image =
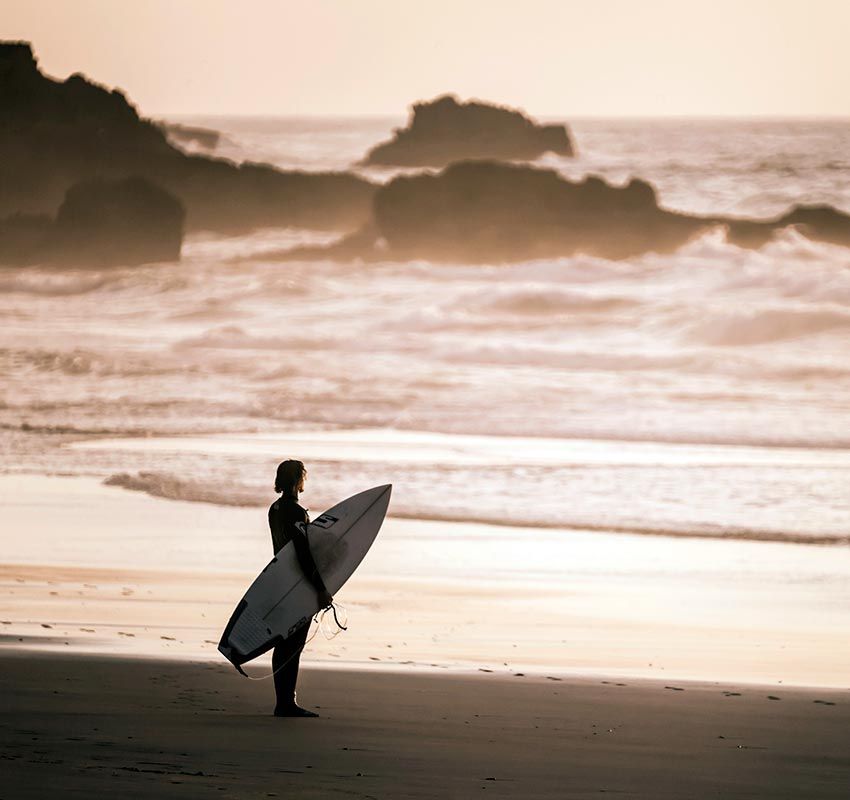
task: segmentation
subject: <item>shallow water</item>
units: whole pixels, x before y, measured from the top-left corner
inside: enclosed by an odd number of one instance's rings
[[[732,247],[715,231],[668,256],[650,254],[621,263],[580,257],[499,266],[400,264],[281,263],[268,253],[299,243],[328,241],[328,235],[287,229],[229,238],[194,234],[185,245],[182,263],[109,270],[0,270],[1,470],[92,475],[150,493],[223,504],[266,503],[273,464],[283,456],[308,458],[318,506],[370,483],[395,483],[394,510],[403,515],[554,527],[847,544],[850,529],[850,250],[811,242],[791,231],[756,252]],[[542,159],[572,177],[595,172],[617,182],[640,176],[655,183],[662,205],[690,211],[772,215],[798,201],[825,202],[850,211],[847,122],[576,121],[577,160]],[[218,120],[202,120],[225,131],[224,155],[311,169],[344,168],[387,134],[395,120]],[[136,446],[116,437],[196,436],[191,443]],[[110,442],[88,450],[71,444],[106,437]]]

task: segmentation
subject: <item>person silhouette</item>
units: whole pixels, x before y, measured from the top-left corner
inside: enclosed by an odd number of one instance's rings
[[[289,541],[293,542],[300,567],[317,592],[320,608],[327,608],[333,601],[324,584],[311,554],[305,528],[309,522],[308,511],[299,504],[299,493],[303,491],[307,473],[304,464],[297,460],[287,460],[280,463],[276,471],[275,490],[281,495],[269,508],[268,516],[274,552],[279,552]],[[272,658],[276,699],[274,715],[280,717],[319,717],[317,713],[303,708],[296,703],[296,688],[301,654],[306,643],[310,625],[306,623],[297,631],[274,647]]]

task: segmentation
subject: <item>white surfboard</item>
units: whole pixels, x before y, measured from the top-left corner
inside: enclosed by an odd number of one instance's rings
[[[218,646],[219,651],[241,671],[241,665],[262,654],[306,625],[319,610],[317,592],[301,570],[292,541],[288,542],[256,578],[234,611]],[[307,538],[316,566],[329,593],[334,595],[353,573],[370,548],[380,529],[388,507],[392,485],[383,485],[362,492],[347,499],[325,512],[307,526]]]

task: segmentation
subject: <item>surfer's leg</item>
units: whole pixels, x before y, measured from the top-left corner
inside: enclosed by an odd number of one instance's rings
[[[304,711],[297,706],[296,699],[296,687],[301,653],[304,647],[309,631],[309,625],[305,625],[302,629],[294,634],[285,641],[278,644],[273,651],[272,665],[275,672],[274,679],[276,695],[276,706],[275,713],[279,715],[295,715],[290,713],[296,709]],[[311,712],[304,712],[301,716],[312,715]]]
[[[278,642],[272,653],[272,666],[274,673],[273,679],[275,688],[277,706],[282,707],[294,701],[294,688],[291,684],[291,678],[288,671],[289,659],[294,657],[290,641]]]

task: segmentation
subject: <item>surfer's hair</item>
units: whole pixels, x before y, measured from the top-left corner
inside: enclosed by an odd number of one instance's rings
[[[303,462],[296,460],[285,460],[278,465],[275,483],[275,491],[287,495],[295,495],[297,492],[302,491],[307,472]]]

